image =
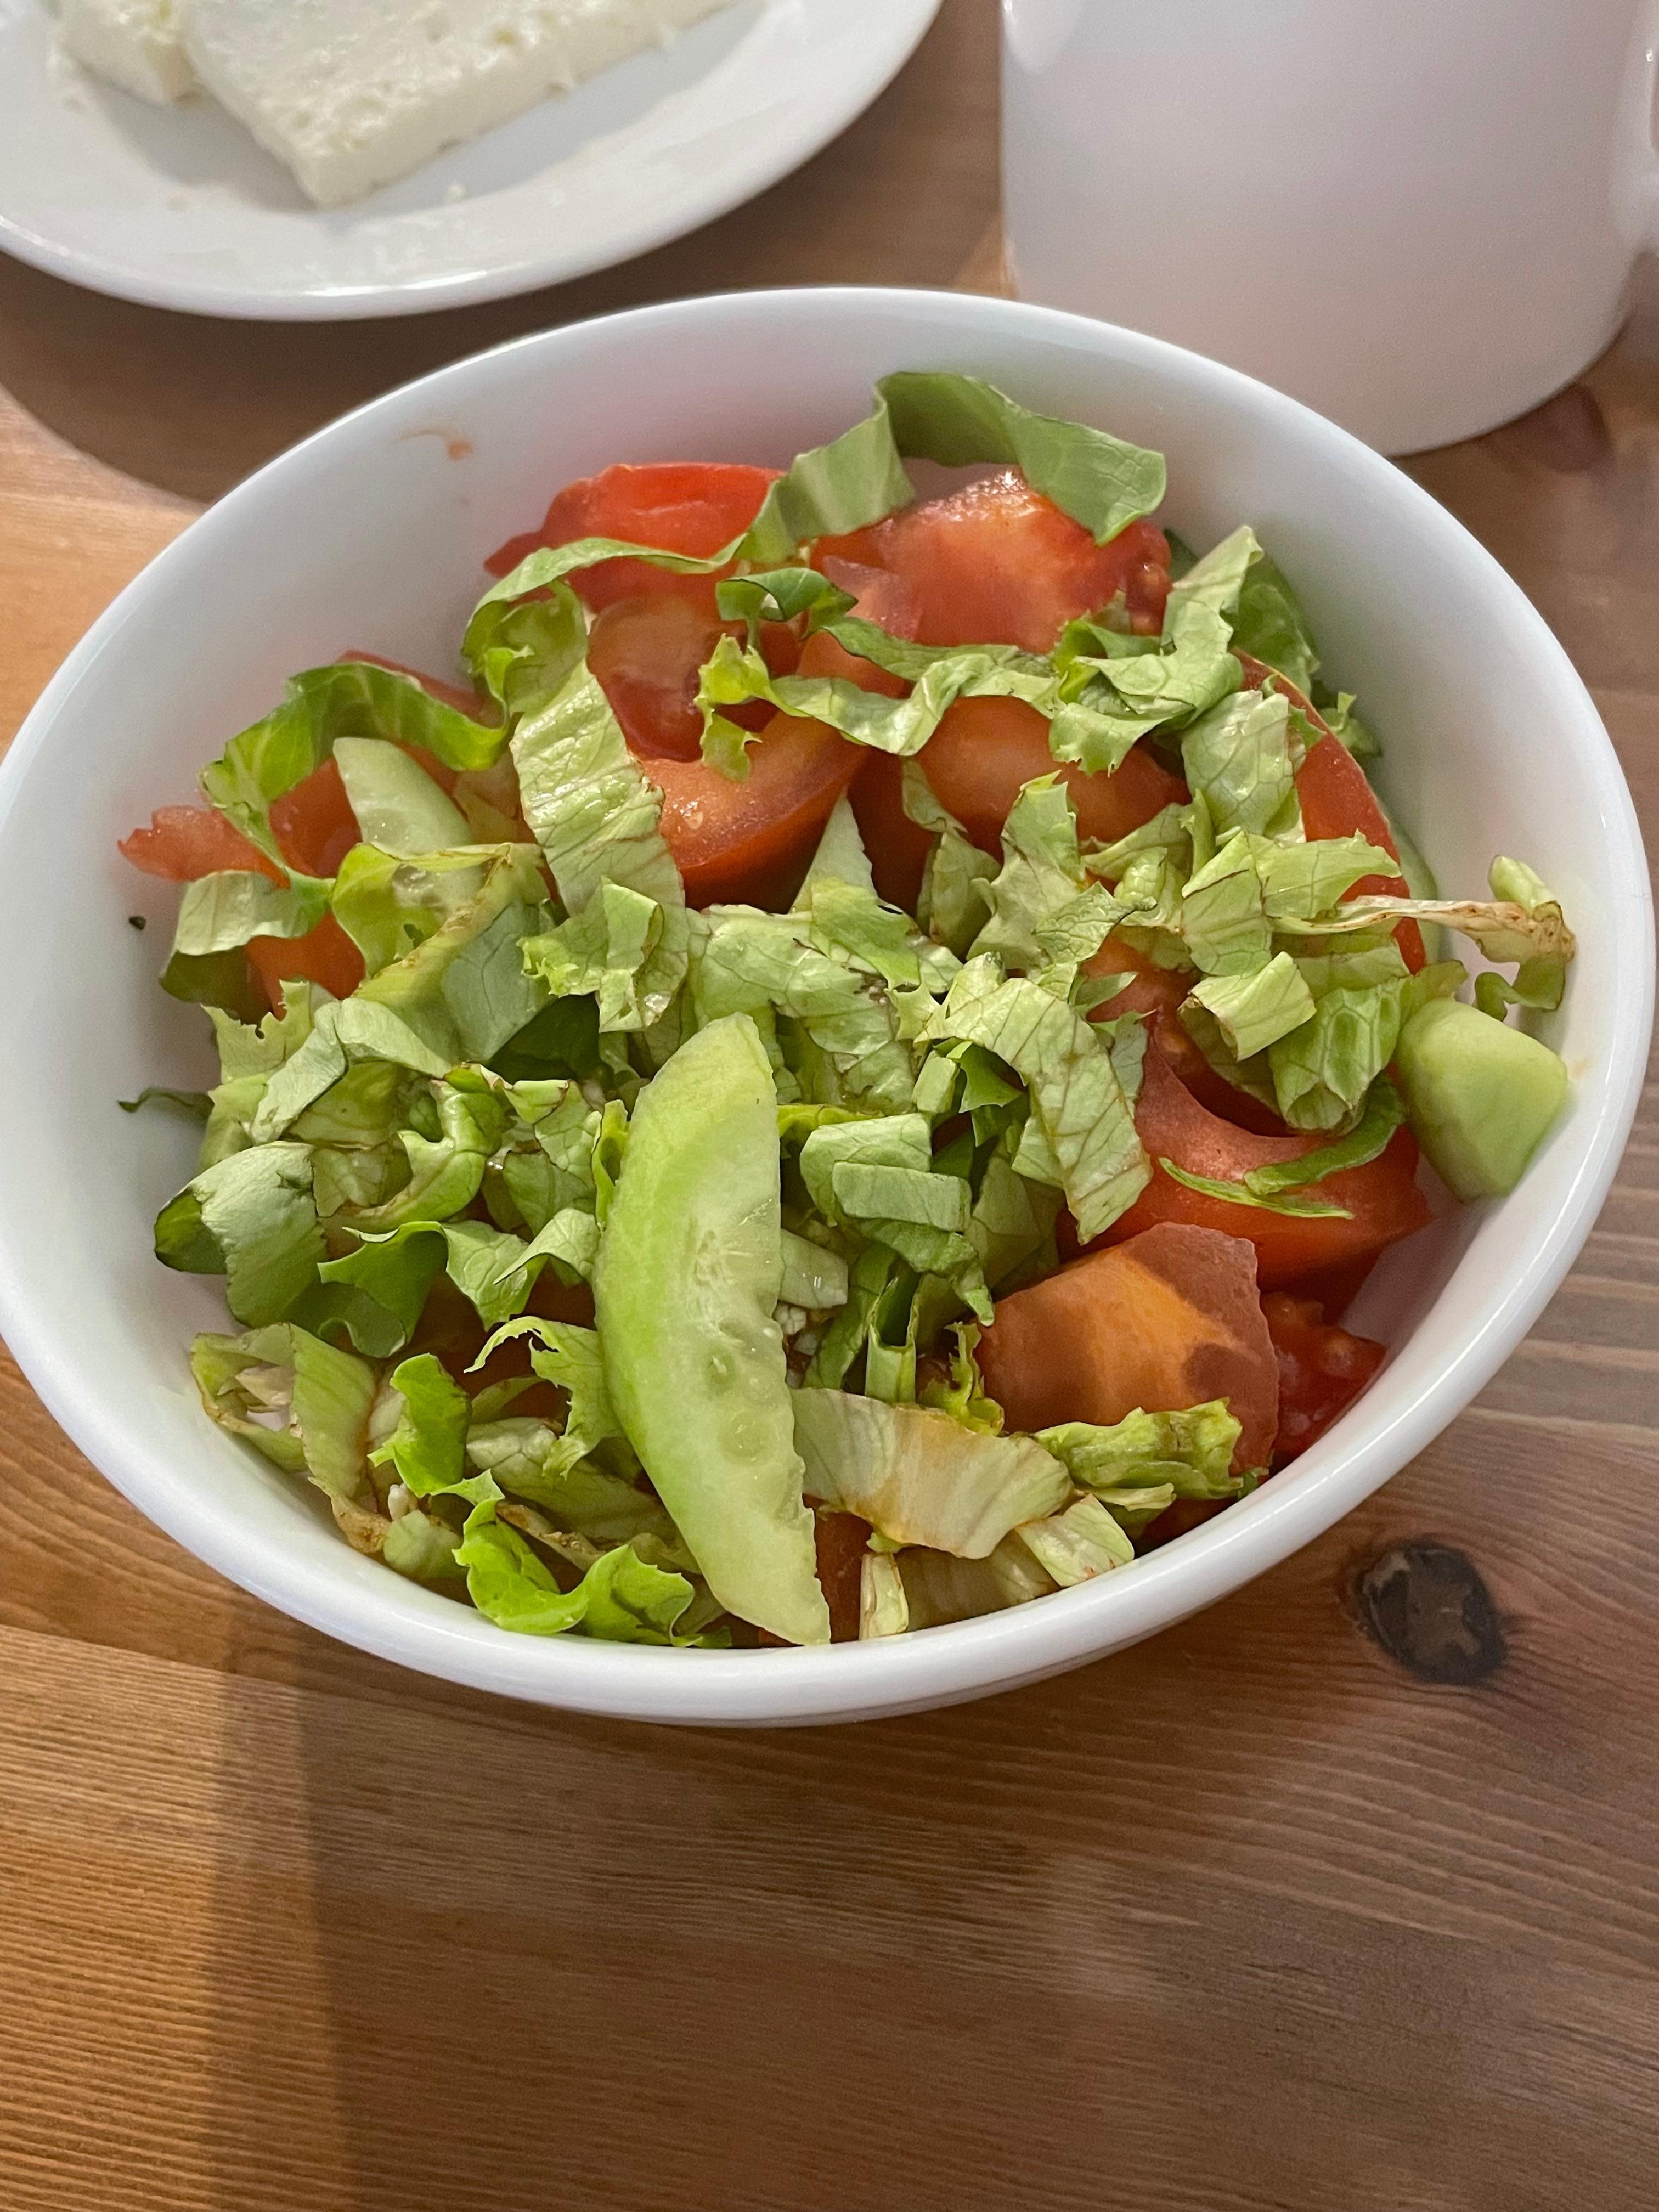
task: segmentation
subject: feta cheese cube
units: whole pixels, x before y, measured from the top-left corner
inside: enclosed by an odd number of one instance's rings
[[[565,88],[727,4],[726,0],[192,0],[185,33],[186,51],[200,80],[293,173],[307,194],[323,205],[343,204],[404,175],[442,149],[520,114],[554,88]]]
[[[184,49],[181,29],[186,0],[61,0],[61,34],[64,48],[84,66],[121,88],[155,104],[167,105],[194,89],[196,80]]]

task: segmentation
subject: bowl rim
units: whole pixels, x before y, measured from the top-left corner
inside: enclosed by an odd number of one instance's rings
[[[647,329],[825,311],[848,301],[891,313],[923,304],[933,322],[1084,344],[1102,361],[1128,358],[1203,401],[1239,407],[1330,442],[1331,454],[1400,501],[1423,532],[1470,571],[1513,647],[1548,663],[1582,705],[1574,764],[1594,781],[1612,836],[1605,856],[1608,900],[1631,916],[1610,1052],[1593,1091],[1593,1110],[1571,1124],[1576,1164],[1567,1193],[1510,1279],[1425,1387],[1382,1419],[1363,1419],[1365,1400],[1302,1460],[1296,1484],[1273,1483],[1125,1571],[1011,1610],[904,1638],[762,1652],[690,1651],[512,1636],[453,1604],[433,1614],[372,1601],[315,1577],[302,1559],[245,1539],[234,1516],[179,1480],[139,1435],[77,1386],[71,1358],[32,1318],[0,1192],[0,1332],[52,1415],[80,1449],[151,1521],[228,1578],[316,1629],[421,1673],[537,1703],[623,1717],[708,1724],[796,1723],[869,1717],[940,1705],[1030,1682],[1131,1644],[1212,1602],[1321,1534],[1430,1443],[1482,1387],[1528,1330],[1577,1257],[1615,1175],[1644,1079],[1654,996],[1652,901],[1639,825],[1620,765],[1593,701],[1559,642],[1518,586],[1458,520],[1390,463],[1312,410],[1233,370],[1146,335],[1026,302],[912,288],[796,286],[658,303],[530,333],[453,362],[363,404],[276,456],[191,523],[130,582],[72,650],[29,713],[0,767],[0,848],[25,774],[51,742],[58,715],[87,671],[180,567],[207,554],[289,477],[326,466],[331,452],[405,410],[422,411],[506,356],[583,344],[600,331],[624,344]]]

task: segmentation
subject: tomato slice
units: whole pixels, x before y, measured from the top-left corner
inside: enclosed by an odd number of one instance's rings
[[[1327,1322],[1317,1302],[1297,1298],[1285,1292],[1269,1292],[1261,1302],[1273,1345],[1279,1373],[1279,1424],[1274,1446],[1275,1465],[1291,1460],[1319,1439],[1370,1382],[1387,1357],[1384,1346]]]
[[[157,809],[149,825],[135,830],[118,845],[124,856],[146,872],[180,882],[224,871],[256,872],[281,882],[281,873],[272,862],[216,811],[203,807],[175,806]],[[347,851],[360,840],[338,769],[331,757],[272,804],[269,816],[280,850],[289,866],[307,874],[332,877]]]
[[[1003,1406],[1011,1428],[1027,1431],[1072,1419],[1109,1425],[1135,1410],[1174,1411],[1224,1396],[1242,1426],[1234,1463],[1238,1468],[1266,1466],[1278,1423],[1279,1370],[1257,1293],[1255,1256],[1246,1242],[1212,1229],[1168,1223],[1109,1249],[1097,1249],[1043,1279],[995,1302],[994,1325],[981,1338],[975,1352],[988,1390]]]
[[[1161,1222],[1190,1224],[1215,1229],[1254,1244],[1264,1290],[1293,1285],[1312,1273],[1366,1258],[1426,1224],[1431,1212],[1414,1181],[1418,1147],[1407,1129],[1398,1130],[1383,1153],[1368,1165],[1333,1175],[1316,1187],[1319,1198],[1346,1208],[1352,1218],[1291,1217],[1211,1197],[1177,1182],[1157,1164],[1163,1158],[1204,1177],[1236,1181],[1257,1166],[1300,1158],[1326,1141],[1316,1136],[1255,1134],[1211,1113],[1179,1080],[1155,1041],[1149,1041],[1135,1123],[1153,1165],[1152,1181],[1128,1212],[1106,1233],[1109,1243],[1121,1243]]]
[[[123,856],[144,872],[173,882],[189,882],[210,873],[227,872],[259,872],[280,883],[282,872],[216,809],[191,805],[173,805],[155,809],[149,824],[137,829],[117,844]]]
[[[927,780],[943,805],[960,819],[972,841],[994,854],[1000,851],[1000,832],[1023,784],[1058,769],[1076,808],[1080,837],[1109,843],[1151,818],[1170,803],[1184,803],[1189,796],[1185,782],[1164,769],[1146,745],[1135,745],[1119,769],[1107,775],[1055,763],[1049,748],[1048,723],[1033,707],[1011,698],[962,699],[947,710],[921,757]]]
[[[363,980],[365,969],[362,954],[331,912],[307,934],[294,939],[259,937],[251,939],[246,950],[274,1010],[281,1005],[281,985],[284,980],[314,980],[338,999],[348,997]]]
[[[701,557],[711,556],[749,527],[778,471],[741,465],[666,462],[641,465],[620,464],[566,486],[553,498],[540,531],[511,538],[484,563],[493,574],[504,575],[532,550],[592,536],[610,537]],[[576,573],[569,580],[588,607],[598,610],[620,599],[643,596],[678,597],[714,614],[714,579],[674,574],[638,561],[617,558]]]
[[[642,757],[696,760],[701,758],[702,715],[696,703],[702,669],[722,635],[744,635],[743,623],[722,623],[707,611],[684,599],[659,595],[614,600],[599,611],[589,632],[586,664],[605,693],[631,750]],[[791,674],[799,662],[800,642],[787,624],[762,624],[760,647],[772,675]],[[775,711],[763,700],[724,709],[728,719],[757,732],[764,728]]]
[[[660,828],[685,881],[686,898],[694,907],[740,901],[781,910],[793,896],[835,802],[859,767],[864,753],[824,724],[775,714],[748,753],[750,770],[744,781],[732,781],[699,759],[656,758],[641,763],[645,772],[664,793]]]
[[[1131,626],[1146,635],[1158,633],[1170,584],[1168,542],[1154,524],[1138,520],[1104,545],[1010,469],[845,536],[819,541],[818,565],[833,558],[890,571],[912,586],[921,613],[916,637],[928,644],[1013,643],[1037,653],[1052,650],[1066,620],[1108,606],[1121,592]]]
[[[270,822],[280,849],[290,866],[304,873],[324,878],[335,876],[346,854],[362,840],[337,763],[331,755],[270,805]]]

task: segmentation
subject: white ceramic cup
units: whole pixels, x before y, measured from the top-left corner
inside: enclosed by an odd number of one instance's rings
[[[1540,403],[1594,360],[1620,326],[1635,257],[1659,245],[1659,158],[1653,143],[1659,0],[1003,0],[1005,200],[1011,270],[1019,295],[1139,328],[1227,362],[1299,398],[1383,451],[1399,453],[1474,435]]]

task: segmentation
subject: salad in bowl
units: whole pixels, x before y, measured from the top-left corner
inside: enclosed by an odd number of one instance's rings
[[[131,1101],[201,1117],[200,1166],[155,1222],[164,1264],[223,1278],[228,1327],[198,1336],[189,1358],[207,1415],[325,1496],[346,1541],[510,1632],[661,1644],[813,1644],[889,1638],[1020,1605],[1121,1568],[1274,1477],[1366,1388],[1386,1353],[1341,1320],[1377,1257],[1447,1208],[1510,1190],[1565,1103],[1566,1066],[1510,1016],[1560,1005],[1575,945],[1559,902],[1523,859],[1495,857],[1485,895],[1443,896],[1366,776],[1376,744],[1349,696],[1328,689],[1297,593],[1247,523],[1200,551],[1160,529],[1161,457],[955,372],[886,376],[870,416],[782,471],[722,463],[619,464],[556,490],[540,525],[504,545],[445,676],[388,664],[366,646],[302,674],[202,773],[203,805],[164,807],[121,843],[131,862],[185,886],[163,987],[212,1024],[221,1080]]]

